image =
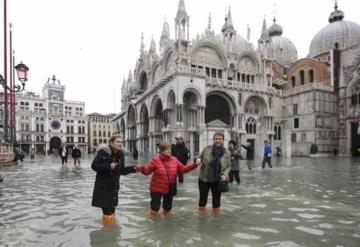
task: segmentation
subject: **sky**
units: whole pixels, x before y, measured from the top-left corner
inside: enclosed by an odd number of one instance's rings
[[[149,50],[151,38],[155,39],[158,51],[164,18],[169,22],[171,38],[174,38],[174,22],[179,0],[133,0],[129,1],[119,0],[7,0],[8,8],[8,20],[13,26],[13,47],[15,51],[16,63],[22,61],[30,68],[28,81],[26,85],[27,90],[41,93],[42,89],[48,78],[54,75],[66,86],[65,98],[69,100],[82,101],[86,102],[86,113],[96,112],[105,113],[120,113],[121,88],[123,77],[127,78],[130,69],[134,70],[136,60],[139,56],[141,33],[144,33],[145,50]],[[328,24],[328,18],[334,7],[334,0],[253,0],[249,1],[241,0],[185,0],[186,11],[190,17],[190,40],[196,37],[197,33],[202,34],[207,26],[209,12],[212,17],[212,28],[218,35],[224,22],[225,15],[230,7],[235,30],[243,37],[247,38],[247,24],[251,31],[250,40],[256,47],[259,38],[264,17],[269,27],[272,23],[273,16],[276,15],[277,23],[283,27],[283,35],[291,40],[297,47],[299,58],[307,56],[311,40],[319,30]],[[360,24],[360,1],[354,0],[338,0],[339,9],[345,12],[345,20],[349,20]],[[3,59],[3,36],[0,41],[1,49],[0,74],[4,72]],[[1,0],[0,13],[0,32],[3,33],[3,0]]]

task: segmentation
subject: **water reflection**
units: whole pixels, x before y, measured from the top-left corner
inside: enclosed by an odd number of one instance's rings
[[[1,169],[6,179],[0,185],[0,246],[194,246],[334,246],[338,245],[357,246],[360,241],[360,213],[357,205],[360,200],[360,162],[356,159],[274,159],[274,169],[259,169],[261,162],[252,162],[253,169],[249,171],[245,163],[242,164],[240,187],[234,184],[230,186],[230,192],[223,195],[222,200],[223,209],[220,215],[214,215],[209,207],[205,214],[197,214],[196,207],[198,199],[197,178],[197,171],[185,175],[185,183],[178,186],[179,193],[175,199],[173,211],[170,215],[150,219],[147,214],[150,202],[148,187],[150,178],[134,174],[121,178],[119,198],[119,205],[116,211],[118,226],[111,228],[103,228],[100,222],[101,214],[100,209],[90,207],[95,174],[90,168],[91,156],[83,161],[80,168],[74,168],[73,165],[61,166],[59,159],[48,157],[31,164],[27,159],[22,165]]]

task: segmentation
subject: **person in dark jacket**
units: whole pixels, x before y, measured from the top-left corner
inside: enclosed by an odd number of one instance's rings
[[[185,166],[175,157],[171,155],[171,144],[167,142],[162,142],[159,146],[159,153],[151,160],[149,164],[145,165],[136,165],[137,168],[142,174],[147,175],[153,173],[150,185],[151,204],[150,216],[157,216],[160,208],[162,198],[163,202],[163,210],[164,214],[169,213],[172,208],[173,196],[170,190],[170,184],[176,184],[176,179],[177,173],[186,173],[192,171],[200,165],[200,159],[195,163]]]
[[[91,165],[92,169],[97,172],[92,199],[92,206],[101,208],[103,212],[103,216],[102,221],[104,225],[112,225],[115,221],[115,209],[118,204],[118,196],[120,175],[125,175],[136,172],[135,166],[125,167],[123,148],[123,141],[121,136],[114,136],[110,138],[110,144],[101,144],[98,148],[96,155]]]
[[[136,146],[135,146],[132,153],[133,155],[133,160],[136,161],[138,160],[138,156],[139,154],[137,149]]]
[[[241,144],[241,148],[242,147],[247,151],[246,153],[247,165],[249,170],[251,170],[251,167],[250,160],[253,160],[254,158],[254,149],[251,143],[249,142],[248,141],[247,145],[245,145]]]
[[[72,157],[74,160],[74,165],[76,168],[77,164],[80,166],[80,162],[81,152],[78,148],[79,147],[75,146],[72,152]]]
[[[241,154],[239,150],[237,149],[237,145],[236,141],[232,140],[231,139],[228,143],[228,148],[231,154],[231,162],[229,176],[229,183],[232,183],[235,176],[235,179],[238,185],[240,184],[240,177],[239,172],[240,174],[240,168],[239,161],[241,158]]]
[[[185,144],[182,136],[177,136],[175,137],[176,143],[175,145],[172,145],[171,154],[172,155],[176,157],[183,165],[186,165],[189,159],[190,153]],[[178,173],[177,175],[179,183],[183,183],[184,179],[184,177],[183,173]]]

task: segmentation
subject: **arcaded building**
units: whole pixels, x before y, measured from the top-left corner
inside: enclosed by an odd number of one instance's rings
[[[175,37],[170,37],[170,28],[168,22],[164,23],[158,51],[155,41],[151,41],[149,50],[145,51],[142,37],[140,53],[134,69],[124,81],[122,86],[121,111],[113,120],[114,131],[124,136],[126,148],[131,151],[135,145],[141,153],[156,153],[156,140],[173,141],[175,135],[182,135],[193,155],[200,152],[203,147],[210,144],[214,132],[219,131],[224,132],[226,141],[234,138],[240,144],[250,143],[255,149],[255,154],[261,158],[264,140],[270,140],[274,147],[280,147],[285,155],[331,154],[335,150],[344,155],[357,154],[360,143],[358,132],[360,97],[360,26],[356,23],[344,20],[344,14],[335,4],[335,10],[330,14],[329,23],[315,35],[310,45],[308,58],[299,59],[295,44],[283,35],[283,28],[274,19],[271,26],[267,27],[265,19],[256,47],[236,31],[230,10],[219,33],[212,29],[210,16],[202,34],[190,40],[189,33],[190,24],[184,1],[180,0],[175,20]]]

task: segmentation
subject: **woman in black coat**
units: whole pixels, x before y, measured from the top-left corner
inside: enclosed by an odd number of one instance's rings
[[[92,169],[97,172],[93,194],[92,202],[92,206],[102,208],[103,214],[103,224],[105,225],[112,224],[115,219],[115,208],[118,204],[118,196],[120,175],[125,175],[136,172],[135,166],[125,167],[123,148],[122,143],[122,137],[118,136],[113,136],[110,140],[110,144],[103,144],[99,146],[97,153],[91,165]]]

